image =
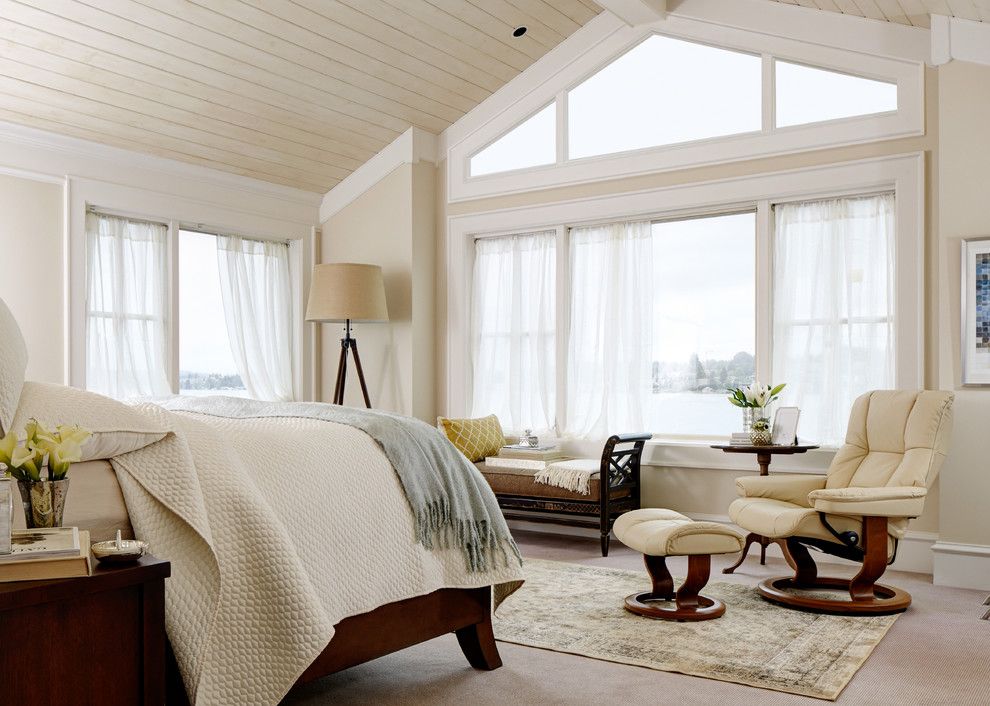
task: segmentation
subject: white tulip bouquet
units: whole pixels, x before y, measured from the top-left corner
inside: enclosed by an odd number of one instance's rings
[[[728,390],[728,401],[739,408],[762,408],[767,406],[778,399],[780,392],[785,388],[786,382],[775,386],[762,385],[758,380],[748,386]]]
[[[0,440],[0,462],[5,464],[10,475],[20,481],[61,480],[65,478],[72,463],[80,461],[82,457],[81,446],[91,436],[90,432],[78,426],[59,425],[53,430],[48,429],[35,419],[31,419],[25,427],[22,442],[21,436],[15,432],[10,432]],[[47,465],[47,478],[43,478],[42,474]]]

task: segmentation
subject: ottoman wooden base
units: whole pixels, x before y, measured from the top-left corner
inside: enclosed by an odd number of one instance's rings
[[[713,619],[722,616],[725,611],[725,605],[719,600],[699,595],[699,591],[706,585],[710,575],[711,561],[710,555],[692,555],[688,557],[688,574],[683,584],[674,592],[673,579],[666,565],[665,557],[661,556],[644,555],[644,562],[653,584],[651,591],[630,595],[625,600],[625,609],[641,616],[657,619],[683,621],[697,621]]]

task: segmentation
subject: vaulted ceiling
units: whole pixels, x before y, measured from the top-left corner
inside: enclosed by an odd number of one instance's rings
[[[990,0],[774,0],[784,4],[796,5],[873,19],[926,28],[930,27],[930,14],[937,14],[978,21],[990,21]]]
[[[322,193],[326,191],[412,125],[437,134],[602,11],[592,0],[0,0],[0,119]],[[519,25],[529,29],[521,38],[512,35]]]

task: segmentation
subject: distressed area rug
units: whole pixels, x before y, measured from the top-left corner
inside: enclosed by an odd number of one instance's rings
[[[854,617],[815,614],[774,606],[758,596],[754,586],[712,581],[701,593],[724,601],[728,608],[723,618],[693,623],[654,620],[633,615],[622,608],[625,596],[650,588],[647,573],[527,559],[525,566],[526,582],[494,615],[495,636],[498,640],[597,659],[737,683],[834,701],[896,620],[896,616]]]

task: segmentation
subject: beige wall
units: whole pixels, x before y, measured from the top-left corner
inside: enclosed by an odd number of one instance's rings
[[[26,377],[30,380],[63,383],[65,370],[63,297],[64,293],[63,256],[63,188],[61,184],[0,175],[0,253],[3,257],[4,273],[0,280],[0,296],[8,305],[21,328],[27,344],[29,359]]]
[[[435,169],[432,164],[422,162],[400,166],[322,224],[321,261],[379,264],[383,269],[390,322],[386,324],[359,324],[354,327],[373,407],[412,415],[428,421],[435,420],[435,210],[434,203]],[[335,324],[322,324],[322,382],[320,399],[331,400],[343,328]],[[362,406],[359,386],[352,365],[349,369],[345,401],[347,405]]]
[[[985,505],[990,493],[990,388],[961,388],[960,323],[960,279],[961,239],[990,235],[990,67],[954,61],[939,68],[939,96],[938,225],[933,244],[937,267],[929,276],[929,289],[935,304],[930,336],[937,345],[937,387],[956,390],[954,437],[942,476],[940,541],[990,545],[990,526]]]

